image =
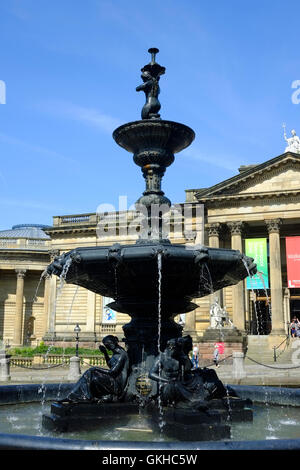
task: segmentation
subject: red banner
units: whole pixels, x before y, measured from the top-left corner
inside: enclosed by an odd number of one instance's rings
[[[300,288],[300,237],[298,236],[296,237],[286,237],[286,250],[287,268],[287,272],[288,288]]]
[[[220,354],[224,354],[225,347],[224,346],[224,342],[219,342],[214,344],[218,345],[217,346]]]

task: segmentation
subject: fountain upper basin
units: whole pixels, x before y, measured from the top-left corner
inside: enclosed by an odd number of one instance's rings
[[[194,310],[198,306],[191,300],[205,296],[224,287],[235,284],[249,275],[255,274],[256,268],[252,258],[248,258],[236,250],[210,248],[202,246],[196,250],[194,246],[176,245],[165,241],[155,243],[147,242],[134,245],[119,245],[77,248],[56,258],[48,267],[48,273],[60,276],[66,263],[72,262],[66,274],[66,282],[78,285],[97,293],[115,300],[111,306],[114,310],[136,316],[141,314],[153,316],[157,316],[158,294],[158,257],[161,256],[161,315],[168,317]]]
[[[187,126],[173,121],[161,120],[147,119],[132,122],[122,125],[113,132],[113,138],[121,147],[134,154],[135,163],[143,167],[147,162],[147,156],[149,159],[149,154],[139,155],[144,151],[151,149],[151,153],[158,150],[161,155],[165,152],[169,156],[164,163],[166,167],[171,164],[174,159],[173,154],[179,152],[189,146],[195,138],[195,134],[193,130]]]

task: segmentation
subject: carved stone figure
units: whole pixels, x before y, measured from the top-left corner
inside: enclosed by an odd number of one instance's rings
[[[61,402],[66,402],[77,403],[89,401],[90,402],[102,400],[103,401],[113,401],[114,397],[121,398],[124,392],[127,382],[129,367],[129,361],[127,353],[118,343],[118,338],[109,334],[103,340],[103,346],[98,347],[105,355],[106,362],[109,368],[93,367],[89,369],[85,372],[65,399],[59,400]],[[111,350],[114,353],[109,357],[107,350]]]
[[[210,327],[213,328],[221,328],[225,326],[230,326],[231,328],[235,328],[232,322],[229,317],[226,307],[222,308],[219,303],[217,298],[216,297],[213,303],[210,308]]]
[[[222,322],[223,312],[221,307],[218,301],[218,298],[216,297],[210,308],[210,324],[211,328],[220,328],[223,326]]]
[[[291,152],[300,154],[300,140],[298,136],[297,137],[296,132],[294,129],[291,131],[292,137],[287,138],[286,132],[285,129],[285,124],[283,125],[284,131],[284,138],[288,145],[287,146],[285,149],[285,152],[289,151]]]

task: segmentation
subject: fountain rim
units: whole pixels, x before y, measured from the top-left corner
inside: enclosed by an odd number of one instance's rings
[[[154,128],[167,129],[172,129],[172,131],[185,131],[187,137],[189,137],[186,142],[183,146],[173,151],[174,153],[178,153],[186,148],[194,141],[195,137],[195,133],[193,129],[186,125],[175,121],[166,120],[158,119],[144,119],[140,120],[133,121],[123,124],[114,130],[112,135],[117,144],[130,152],[134,153],[141,147],[139,142],[135,150],[133,141],[132,146],[126,146],[121,142],[119,142],[119,139],[125,132],[134,128],[148,129],[149,131]]]
[[[147,450],[151,451],[156,450],[168,451],[177,450],[194,450],[198,451],[205,450],[300,450],[300,439],[284,439],[237,441],[200,441],[148,442],[88,440],[18,434],[6,433],[0,433],[0,450],[7,450],[112,450]],[[9,406],[13,404],[30,404],[34,402],[40,402],[41,396],[38,394],[42,384],[17,384],[13,385],[4,385],[0,387],[0,406]],[[258,391],[258,396],[262,397],[266,395],[266,391],[269,392],[269,397],[273,396],[284,398],[284,394],[288,397],[294,394],[300,395],[300,388],[296,388],[264,386],[238,385],[234,384],[229,387],[236,388],[239,394],[242,389],[247,396],[251,390],[254,394]],[[46,401],[52,401],[54,397],[50,395],[55,392],[55,387],[61,387],[61,383],[48,383],[42,385],[45,389],[49,388],[50,396],[47,397]],[[9,402],[2,401],[5,395],[9,397]],[[73,383],[66,383],[64,387],[72,387]],[[23,396],[24,400],[20,400],[22,393],[22,389],[25,392]],[[287,403],[282,406],[292,406]],[[11,392],[15,389],[14,393]]]

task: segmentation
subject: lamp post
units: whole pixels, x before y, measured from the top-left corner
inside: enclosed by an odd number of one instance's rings
[[[80,328],[78,323],[77,323],[74,329],[74,331],[76,334],[76,354],[75,352],[76,357],[78,357],[78,353],[79,341],[79,334],[81,330],[81,328]]]

